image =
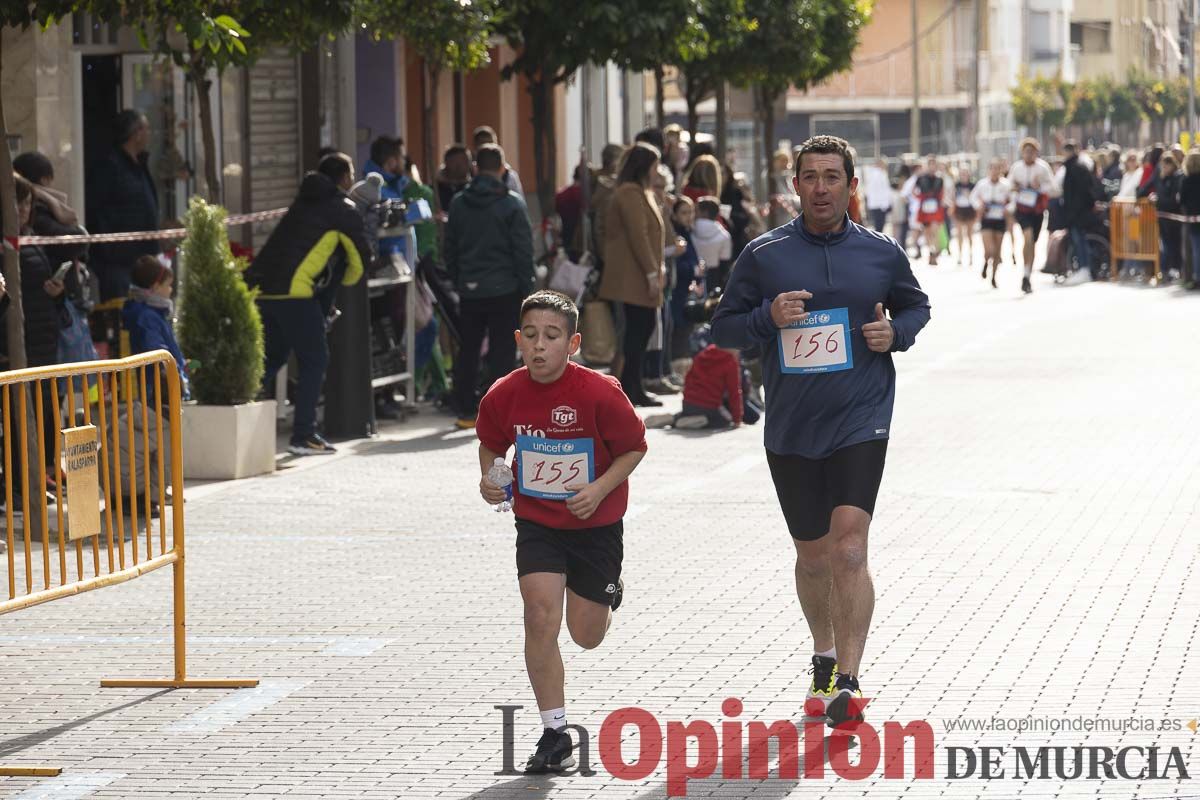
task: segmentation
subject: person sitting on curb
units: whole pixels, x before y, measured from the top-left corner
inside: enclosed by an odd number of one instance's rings
[[[694,357],[692,365],[685,376],[682,411],[677,414],[659,414],[648,417],[644,422],[648,428],[672,427],[685,430],[706,429],[724,429],[741,426],[745,415],[740,356],[738,349],[722,348],[710,343]]]

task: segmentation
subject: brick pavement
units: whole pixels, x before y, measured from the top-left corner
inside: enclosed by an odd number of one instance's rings
[[[690,797],[1168,797],[1200,797],[1200,748],[1194,733],[944,732],[947,720],[1068,716],[1191,719],[1200,715],[1200,594],[1192,588],[1200,549],[1200,434],[1191,422],[1200,387],[1193,346],[1200,296],[1122,286],[1049,287],[1022,299],[1012,269],[997,292],[966,270],[917,268],[934,301],[933,321],[912,352],[898,357],[900,388],[889,461],[871,540],[877,604],[862,677],[874,720],[930,720],[938,743],[935,780],[697,780],[688,785]],[[662,768],[643,781],[622,782],[607,775],[550,779],[500,776],[500,704],[519,704],[516,758],[522,761],[537,734],[536,709],[524,674],[510,520],[491,513],[476,498],[473,437],[448,431],[448,419],[428,413],[374,441],[353,443],[332,460],[311,460],[267,477],[188,492],[190,673],[196,677],[261,677],[264,686],[242,692],[97,689],[100,677],[170,675],[170,579],[165,571],[113,588],[6,616],[0,625],[0,671],[6,687],[0,761],[63,765],[63,779],[0,779],[0,797],[660,798],[666,793]],[[584,653],[563,636],[570,718],[595,734],[609,711],[638,704],[665,720],[720,722],[723,698],[743,699],[742,721],[796,719],[804,695],[809,643],[791,585],[791,549],[770,488],[758,427],[715,435],[651,432],[649,457],[635,475],[626,543],[627,599],[604,646]],[[945,780],[946,746],[1004,746],[1025,745],[1150,745],[1181,747],[1192,781]]]

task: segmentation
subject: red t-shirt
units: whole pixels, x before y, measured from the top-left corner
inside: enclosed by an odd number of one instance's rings
[[[744,409],[741,387],[741,369],[738,357],[713,345],[709,345],[697,354],[685,377],[683,396],[684,403],[711,410],[720,409],[727,401],[734,423],[742,422]]]
[[[514,443],[519,449],[512,463],[514,512],[517,517],[554,529],[583,529],[613,524],[623,518],[628,502],[628,481],[622,482],[599,505],[594,514],[584,521],[576,517],[566,508],[566,485],[584,484],[595,479],[606,472],[614,459],[630,451],[646,451],[645,426],[615,379],[569,361],[564,374],[550,385],[535,382],[524,367],[495,382],[480,403],[475,429],[482,445],[496,453],[505,454]]]

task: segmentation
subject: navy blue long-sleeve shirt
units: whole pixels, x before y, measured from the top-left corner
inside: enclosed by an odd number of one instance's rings
[[[890,314],[894,335],[891,352],[907,350],[930,318],[929,300],[914,277],[907,256],[895,240],[847,220],[842,230],[827,234],[813,234],[804,227],[802,216],[751,241],[738,257],[723,297],[712,319],[712,337],[719,346],[744,348],[761,344],[766,402],[765,445],[770,452],[819,459],[852,444],[889,437],[897,377],[890,352],[876,353],[868,349],[861,327],[875,320],[875,305],[880,302]],[[802,290],[814,296],[804,304],[810,316],[797,328],[837,321],[840,309],[846,310],[850,346],[848,360],[838,352],[839,342],[815,336],[813,345],[833,349],[833,356],[851,362],[852,366],[824,367],[832,371],[785,372],[781,360],[783,334],[770,317],[770,304],[779,293]],[[802,355],[800,345],[788,340],[789,352]]]

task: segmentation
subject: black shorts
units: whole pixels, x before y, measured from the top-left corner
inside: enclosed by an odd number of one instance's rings
[[[803,541],[814,541],[828,534],[833,508],[844,505],[859,507],[872,516],[883,473],[888,439],[877,439],[845,447],[822,459],[811,459],[796,455],[780,455],[767,450],[767,459],[779,502],[792,538]]]
[[[993,231],[1003,233],[1007,230],[1007,224],[1005,220],[997,220],[985,219],[981,221],[981,230]]]
[[[536,572],[565,573],[567,587],[581,597],[611,607],[620,577],[623,557],[623,523],[619,521],[611,525],[575,530],[552,529],[527,520],[517,519],[516,563],[519,577]]]
[[[1044,213],[1030,213],[1016,212],[1015,219],[1022,230],[1032,229],[1033,240],[1036,241],[1039,237],[1044,221]]]

